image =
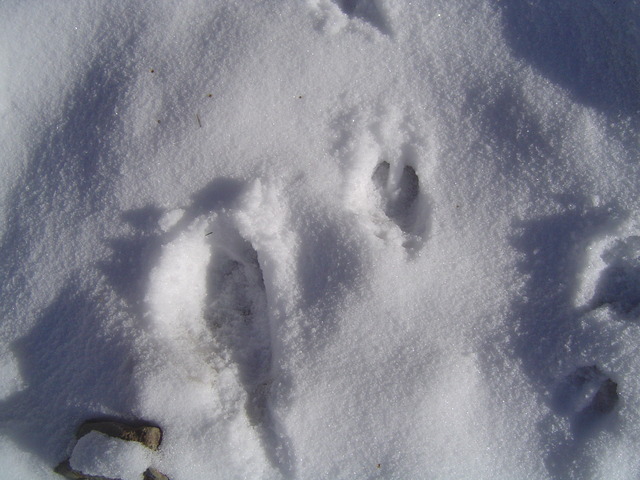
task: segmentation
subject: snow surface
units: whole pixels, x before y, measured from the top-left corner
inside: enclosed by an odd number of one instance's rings
[[[163,443],[152,464],[173,479],[529,479],[630,479],[639,477],[640,411],[640,198],[640,4],[635,0],[462,0],[112,1],[6,1],[0,5],[0,165],[0,478],[59,479],[52,469],[73,452],[75,430],[84,420],[102,417],[152,422],[164,428]],[[105,447],[95,465],[131,472],[139,460]]]
[[[73,470],[82,472],[89,475],[101,475],[124,480],[132,480],[141,478],[142,474],[149,466],[151,458],[151,451],[138,442],[129,442],[109,437],[99,432],[91,432],[79,439],[73,450],[70,460],[70,465]]]

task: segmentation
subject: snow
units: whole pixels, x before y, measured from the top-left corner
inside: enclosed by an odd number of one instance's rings
[[[101,475],[124,480],[131,480],[140,478],[143,472],[149,467],[150,459],[149,450],[137,442],[128,442],[118,439],[114,439],[97,432],[91,432],[79,439],[73,450],[70,460],[71,468],[89,475]]]
[[[640,464],[634,448],[640,441],[640,325],[640,199],[639,143],[640,9],[638,2],[461,0],[419,2],[380,0],[117,2],[4,2],[0,8],[0,140],[2,147],[0,185],[0,478],[61,479],[52,469],[67,458],[98,475],[137,478],[149,464],[171,478],[332,479],[368,478],[505,479],[636,479]],[[158,424],[165,434],[159,451],[131,453],[136,446],[91,434],[76,444],[75,431],[86,419],[103,418]]]

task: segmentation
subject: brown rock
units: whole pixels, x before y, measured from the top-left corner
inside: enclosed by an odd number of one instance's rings
[[[169,478],[165,475],[154,468],[150,467],[144,472],[143,476],[143,480],[169,480]]]
[[[68,479],[73,480],[118,480],[116,479],[111,479],[106,477],[100,476],[87,475],[81,472],[75,470],[71,467],[70,463],[70,459],[67,459],[55,467],[54,471]]]
[[[135,441],[140,443],[152,450],[157,450],[161,444],[162,438],[162,432],[159,427],[148,425],[136,426],[120,422],[110,421],[87,421],[80,426],[75,437],[79,439],[92,431],[96,431],[111,437],[118,438],[127,441]]]
[[[162,431],[159,427],[151,425],[133,425],[122,422],[99,420],[91,420],[83,423],[78,429],[76,433],[77,440],[93,431],[98,432],[111,437],[121,439],[125,441],[134,441],[139,443],[152,450],[157,450],[161,444],[162,438]],[[55,472],[71,480],[119,480],[100,476],[88,475],[73,469],[68,458],[54,468]],[[167,476],[155,469],[150,467],[143,474],[143,480],[170,480]]]

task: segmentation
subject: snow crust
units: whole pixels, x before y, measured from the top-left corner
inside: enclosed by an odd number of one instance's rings
[[[387,0],[214,1],[148,2],[119,0],[111,2],[4,1],[0,7],[0,169],[0,478],[59,479],[52,469],[66,458],[102,474],[135,479],[147,457],[93,433],[75,446],[75,430],[84,420],[102,417],[151,422],[164,428],[163,445],[153,456],[153,466],[173,479],[310,479],[631,479],[640,472],[640,359],[636,353],[640,338],[640,140],[640,6],[636,1],[457,0],[418,2]]]

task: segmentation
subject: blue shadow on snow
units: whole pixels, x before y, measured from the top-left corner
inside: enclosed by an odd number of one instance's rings
[[[640,3],[624,0],[496,0],[498,8],[502,11],[504,32],[507,42],[516,54],[536,68],[551,81],[568,90],[577,101],[597,109],[612,117],[620,115],[637,115],[640,111]]]

